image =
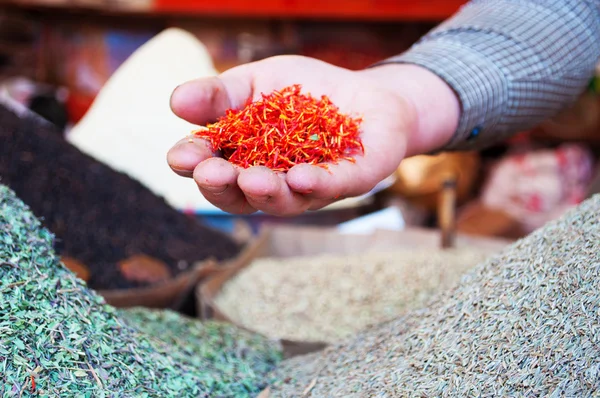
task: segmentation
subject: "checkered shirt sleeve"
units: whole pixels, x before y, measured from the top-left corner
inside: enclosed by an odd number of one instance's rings
[[[381,63],[412,63],[427,68],[445,80],[457,94],[461,105],[461,114],[458,128],[453,137],[443,150],[463,150],[480,149],[504,139],[517,132],[526,130],[551,117],[576,100],[589,83],[600,57],[600,0],[472,0],[455,15],[431,31],[407,51]]]

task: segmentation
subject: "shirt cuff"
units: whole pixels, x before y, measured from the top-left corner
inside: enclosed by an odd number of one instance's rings
[[[532,0],[528,1],[502,0],[480,0],[469,2],[454,16],[441,24],[404,53],[382,63],[410,63],[420,65],[441,77],[455,92],[461,105],[459,127],[450,141],[442,150],[464,150],[479,149],[504,140],[514,133],[526,130],[555,115],[578,98],[588,84],[596,64],[600,59],[600,43],[597,38],[600,31],[600,9],[597,1]]]

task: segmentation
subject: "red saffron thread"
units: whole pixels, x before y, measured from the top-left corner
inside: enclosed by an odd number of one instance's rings
[[[355,163],[354,155],[365,153],[360,137],[360,126],[362,119],[342,114],[327,96],[316,99],[306,94],[301,94],[301,85],[293,85],[267,95],[263,94],[260,100],[253,102],[248,101],[245,107],[239,110],[229,109],[217,122],[193,131],[194,135],[209,141],[214,151],[220,151],[223,157],[233,164],[245,168],[253,166],[265,166],[274,171],[287,171],[295,165],[303,163],[321,166],[327,169],[326,163],[337,163],[341,159]]]

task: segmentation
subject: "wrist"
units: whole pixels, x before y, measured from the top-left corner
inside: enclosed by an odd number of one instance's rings
[[[406,157],[431,152],[439,149],[445,145],[452,137],[457,128],[460,115],[460,105],[458,97],[447,83],[437,75],[423,67],[412,64],[383,64],[359,72],[373,79],[376,84],[380,84],[383,89],[390,90],[399,95],[411,104],[414,110],[416,122],[412,131],[402,132],[407,134]]]

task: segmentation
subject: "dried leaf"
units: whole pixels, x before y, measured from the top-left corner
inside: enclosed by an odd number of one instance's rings
[[[152,284],[165,281],[171,278],[171,273],[169,267],[163,262],[155,258],[142,254],[132,256],[120,262],[118,266],[121,272],[126,279],[137,282],[149,284]]]
[[[76,274],[79,278],[88,283],[90,276],[90,272],[88,268],[84,264],[77,260],[71,257],[65,256],[61,258],[62,263],[70,270]]]

